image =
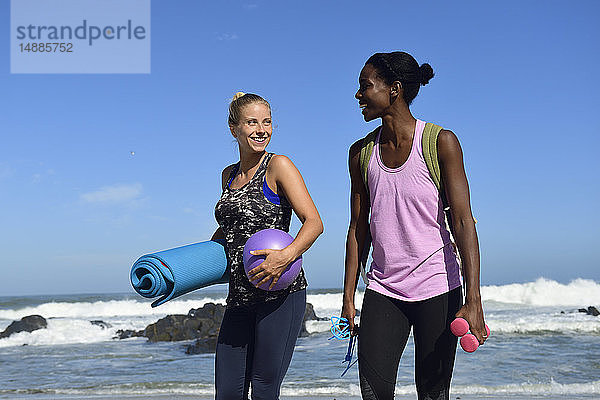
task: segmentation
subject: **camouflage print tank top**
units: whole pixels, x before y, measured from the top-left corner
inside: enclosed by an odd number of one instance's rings
[[[230,188],[231,181],[238,171],[239,163],[235,165],[221,196],[215,207],[215,218],[225,234],[228,261],[231,268],[227,306],[232,307],[243,305],[249,305],[276,299],[295,291],[305,289],[307,285],[303,269],[288,288],[277,291],[267,291],[257,288],[250,282],[245,274],[243,263],[243,248],[248,238],[260,230],[274,228],[288,232],[290,224],[292,209],[288,201],[280,195],[280,204],[276,204],[267,199],[263,190],[267,167],[274,153],[267,153],[256,172],[249,182],[242,187],[237,189]]]

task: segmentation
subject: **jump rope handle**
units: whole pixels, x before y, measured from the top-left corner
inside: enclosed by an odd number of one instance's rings
[[[343,377],[347,372],[358,360],[357,359],[352,362],[352,358],[354,353],[357,341],[356,336],[352,334],[349,329],[348,319],[342,317],[332,316],[331,319],[332,326],[330,330],[332,335],[328,340],[335,339],[333,338],[340,340],[349,339],[348,349],[343,362],[342,360],[342,364],[347,363],[345,370],[342,372],[341,377]],[[358,332],[358,325],[355,325],[355,331]]]
[[[460,337],[460,344],[464,351],[471,353],[475,351],[479,347],[479,343],[476,337],[472,334],[468,333],[470,328],[468,323],[465,319],[461,318],[456,318],[450,325],[450,329],[455,336]],[[487,324],[485,326],[488,338],[491,335],[490,330]]]

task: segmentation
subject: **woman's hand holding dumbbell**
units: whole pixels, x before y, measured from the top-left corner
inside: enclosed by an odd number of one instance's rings
[[[456,318],[450,325],[450,329],[455,336],[460,337],[460,343],[463,350],[470,353],[475,351],[479,347],[480,343],[476,337],[471,333],[466,333],[469,332],[469,323],[463,318]],[[485,338],[489,337],[490,333],[489,327],[485,324],[486,333]]]
[[[485,327],[484,314],[481,301],[477,299],[472,299],[466,298],[465,303],[455,315],[456,318],[462,318],[466,320],[470,328],[470,333],[474,335],[480,345],[484,343],[487,338],[487,333]]]

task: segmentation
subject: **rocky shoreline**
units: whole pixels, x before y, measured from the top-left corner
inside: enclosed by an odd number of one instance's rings
[[[174,342],[185,341],[184,350],[187,354],[197,354],[214,352],[221,322],[225,311],[225,305],[211,303],[207,303],[203,307],[189,310],[188,314],[178,314],[168,315],[149,325],[144,330],[117,330],[113,339],[119,340],[137,337],[145,337],[151,343],[170,341]],[[18,332],[31,332],[41,329],[46,329],[48,324],[46,319],[39,315],[29,315],[17,321],[13,321],[4,331],[0,332],[0,339],[6,338]],[[312,304],[307,303],[302,326],[299,336],[304,337],[310,335],[306,329],[306,322],[313,320],[327,320],[327,318],[321,318],[316,315]],[[586,308],[574,309],[560,313],[582,313],[596,317],[600,317],[600,311],[593,305]],[[98,326],[104,329],[110,329],[113,325],[100,320],[91,320],[89,324]]]
[[[194,341],[184,345],[184,349],[187,354],[197,354],[214,352],[222,318],[225,311],[225,305],[211,303],[207,303],[203,307],[191,310],[187,314],[178,314],[168,315],[149,325],[145,329],[137,331],[133,330],[117,330],[113,339],[120,340],[135,337],[146,337],[150,343],[169,341]],[[0,339],[19,332],[30,332],[47,328],[47,320],[38,314],[24,317],[18,321],[13,321],[0,335]],[[321,318],[316,315],[312,304],[307,303],[302,326],[299,337],[309,336],[305,323],[311,320],[327,320],[327,318]],[[89,323],[105,329],[113,327],[108,323],[100,320],[94,320]]]

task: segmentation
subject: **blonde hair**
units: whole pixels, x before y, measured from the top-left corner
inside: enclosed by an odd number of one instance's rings
[[[269,108],[269,112],[271,109],[270,105],[266,100],[260,96],[252,93],[236,92],[231,101],[229,106],[229,110],[228,125],[233,126],[238,125],[241,114],[242,108],[253,103],[258,102],[265,104]]]
[[[232,102],[245,95],[247,93],[242,92],[238,92],[233,96],[232,101]]]

